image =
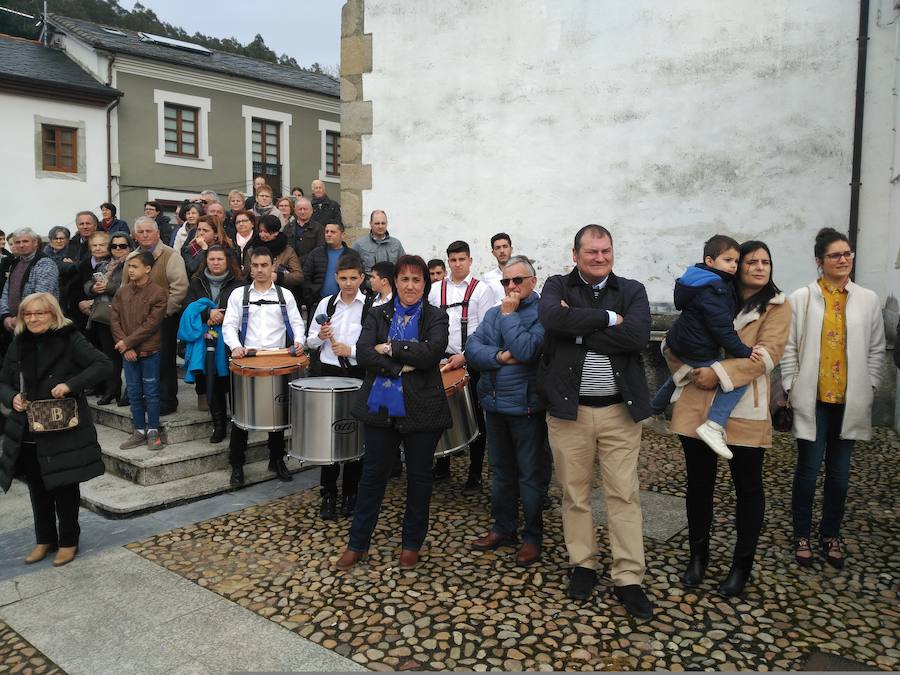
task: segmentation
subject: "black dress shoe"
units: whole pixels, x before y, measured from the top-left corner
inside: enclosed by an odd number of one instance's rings
[[[597,582],[595,570],[583,567],[575,567],[570,570],[570,580],[567,594],[570,598],[581,601],[587,600],[590,596]]]
[[[336,520],[337,516],[336,495],[328,492],[323,492],[321,496],[321,500],[319,514],[320,518],[327,520]]]
[[[293,479],[286,466],[283,459],[279,457],[275,459],[271,459],[268,465],[269,470],[274,472],[281,481],[286,482],[292,481]]]
[[[750,576],[750,570],[744,566],[740,566],[732,565],[729,573],[725,580],[720,583],[717,589],[718,594],[727,598],[741,596],[744,590],[746,584]]]
[[[112,394],[105,394],[97,399],[97,405],[108,405],[112,403],[116,398],[116,396]]]
[[[354,512],[357,498],[357,494],[353,494],[349,495],[342,495],[340,513],[342,517],[352,517]]]
[[[212,434],[209,439],[209,444],[217,444],[225,440],[227,433],[227,428],[224,426],[215,426]]]
[[[653,616],[652,605],[640,585],[633,584],[613,588],[614,595],[624,606],[630,615],[637,618],[648,619]]]
[[[130,406],[130,401],[127,395],[119,399],[117,403],[117,407],[126,407]]]
[[[706,569],[708,565],[708,555],[696,554],[691,556],[687,567],[682,576],[682,581],[685,586],[691,588],[698,587],[704,578]]]
[[[233,466],[231,475],[230,480],[230,485],[235,487],[243,485],[245,481],[244,472],[242,466]]]
[[[172,407],[173,406],[160,407],[160,415],[163,416],[174,414],[177,410],[177,406]]]
[[[483,484],[481,478],[477,476],[474,477],[470,476],[467,480],[462,490],[463,494],[469,496],[479,494],[482,490]]]

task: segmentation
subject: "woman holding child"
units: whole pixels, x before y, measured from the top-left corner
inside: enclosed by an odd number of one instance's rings
[[[746,390],[732,410],[724,426],[729,449],[733,454],[729,466],[737,497],[736,518],[737,539],[730,574],[718,587],[718,592],[725,597],[740,596],[750,575],[765,510],[765,499],[762,481],[764,449],[772,445],[772,430],[769,409],[770,372],[780,360],[787,343],[791,320],[791,307],[772,279],[773,264],[767,245],[760,241],[748,241],[740,246],[735,282],[738,312],[733,325],[741,342],[753,351],[756,358],[726,358],[707,367],[691,368],[667,350],[666,355],[677,389],[671,427],[680,437],[686,461],[687,481],[686,507],[689,524],[690,561],[682,578],[687,587],[697,587],[703,579],[709,560],[709,547],[718,456],[698,435],[698,429],[708,420],[713,402],[717,395],[745,386]]]

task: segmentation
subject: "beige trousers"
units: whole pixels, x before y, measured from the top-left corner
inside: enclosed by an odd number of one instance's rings
[[[626,404],[617,404],[600,408],[579,405],[577,419],[573,421],[547,416],[549,439],[553,455],[555,472],[563,491],[562,512],[565,541],[571,565],[594,569],[598,567],[596,532],[591,509],[591,486],[595,457],[599,460],[603,490],[607,508],[610,543],[613,561],[611,575],[616,586],[641,584],[645,570],[641,510],[637,469],[642,427],[631,419]]]

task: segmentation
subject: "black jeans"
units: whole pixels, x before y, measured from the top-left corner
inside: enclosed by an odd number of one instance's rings
[[[481,406],[477,390],[477,385],[480,378],[480,373],[471,368],[468,372],[470,380],[468,385],[479,434],[469,446],[469,457],[470,461],[468,475],[469,479],[480,478],[482,474],[485,454],[486,440],[486,433],[485,414]],[[435,470],[439,475],[449,473],[450,457],[442,457],[435,462]]]
[[[362,470],[361,460],[343,463],[343,480],[342,489],[344,497],[357,494],[358,486]],[[318,368],[317,376],[344,377],[349,377],[361,379],[365,379],[365,369],[359,366],[353,366],[348,371],[334,365],[320,362]],[[337,495],[337,481],[341,472],[342,464],[334,464],[321,467],[320,484],[325,493]]]
[[[169,411],[177,408],[178,404],[177,395],[178,382],[176,358],[177,354],[177,333],[180,317],[180,312],[175,315],[165,318],[162,325],[161,334],[162,342],[160,352],[160,406],[163,411]]]
[[[232,423],[229,444],[229,464],[233,467],[241,467],[245,464],[248,438],[248,431],[245,430]],[[270,461],[284,457],[284,430],[268,432],[268,445]]]
[[[117,399],[121,397],[122,383],[121,372],[122,374],[122,354],[117,351],[114,347],[115,342],[112,335],[110,325],[96,322],[92,322],[90,332],[91,340],[97,347],[101,351],[111,359],[113,363],[113,372],[111,376],[104,384],[104,393],[114,395]]]
[[[36,445],[30,442],[22,442],[19,461],[29,487],[35,529],[36,543],[64,547],[73,547],[78,545],[80,533],[79,519],[80,491],[78,482],[47,490],[42,479],[36,453]]]
[[[737,446],[729,446],[735,456],[728,462],[736,494],[736,506],[735,523],[737,538],[733,559],[734,564],[748,570],[752,567],[765,513],[765,497],[762,480],[764,450],[760,448]],[[704,546],[708,552],[708,542],[712,522],[714,489],[717,473],[717,455],[701,440],[680,435],[686,463],[687,475],[686,507],[692,553],[703,553]]]
[[[402,442],[406,459],[407,497],[402,529],[402,548],[417,550],[421,548],[428,530],[430,502],[433,480],[431,469],[437,443],[443,430],[402,433],[392,427],[386,428],[364,425],[366,452],[350,534],[348,549],[361,552],[368,550],[373,532],[378,520],[388,479],[395,460],[397,450]]]

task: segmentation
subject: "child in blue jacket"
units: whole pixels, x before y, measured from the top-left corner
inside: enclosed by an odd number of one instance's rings
[[[761,360],[761,351],[756,347],[750,348],[742,342],[733,324],[737,309],[737,297],[734,285],[734,276],[737,271],[740,245],[734,238],[716,234],[704,244],[704,262],[691,267],[676,281],[674,295],[675,307],[682,312],[666,334],[665,344],[682,362],[693,367],[706,367],[719,360],[722,352],[734,357]],[[727,446],[724,428],[732,412],[746,389],[746,385],[727,392],[718,389],[706,420],[696,431],[698,435],[713,451],[730,460],[733,455]],[[660,388],[651,403],[654,414],[662,415],[676,388],[671,375]]]

